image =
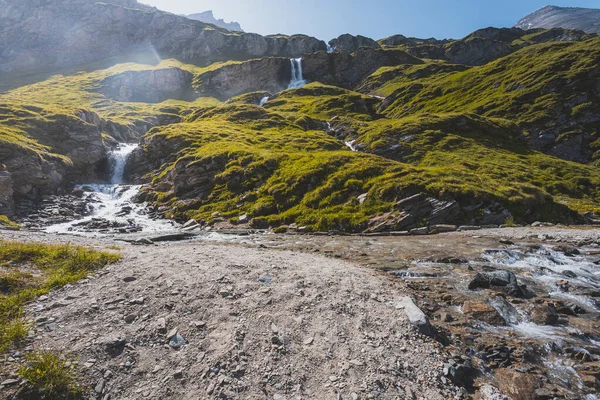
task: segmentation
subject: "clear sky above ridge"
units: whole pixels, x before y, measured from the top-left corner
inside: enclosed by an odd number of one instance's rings
[[[239,22],[245,31],[266,34],[282,33],[287,34],[304,33],[327,41],[344,33],[359,34],[377,39],[397,34],[419,37],[460,38],[477,29],[489,26],[502,27],[512,26],[522,17],[546,5],[596,8],[600,7],[600,0],[503,0],[499,1],[479,0],[266,0],[137,0],[143,3],[155,6],[163,10],[179,14],[190,14],[213,9],[216,18]]]

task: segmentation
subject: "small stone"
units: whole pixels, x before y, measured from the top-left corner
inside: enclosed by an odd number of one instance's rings
[[[85,363],[84,363],[83,367],[85,368],[89,368],[93,366],[96,362],[98,360],[94,359],[90,359]]]
[[[271,325],[271,331],[275,334],[277,335],[279,332],[279,330],[277,326],[273,323]]]
[[[9,386],[17,384],[20,382],[18,379],[8,379],[0,383],[1,386]]]
[[[175,349],[179,349],[185,345],[185,339],[178,333],[170,340],[169,345],[169,346]]]
[[[125,317],[125,322],[128,324],[132,324],[136,319],[136,315],[132,314],[130,314]]]
[[[157,323],[157,330],[160,332],[166,332],[166,322],[165,318],[158,318]]]
[[[306,339],[303,342],[304,345],[311,345],[314,341],[314,337],[310,337]]]
[[[350,359],[350,364],[354,365],[355,366],[364,366],[364,364],[361,360],[355,359],[351,360]]]
[[[103,392],[105,385],[105,381],[102,377],[102,379],[100,379],[95,387],[95,392],[99,394],[100,394]]]
[[[354,400],[358,400],[358,398],[359,398],[357,394],[353,392],[352,394],[351,392],[351,399]]]
[[[139,298],[135,299],[131,302],[134,304],[140,305],[144,304],[145,300],[144,296]]]
[[[169,340],[176,336],[178,333],[178,329],[179,328],[175,327],[167,334],[167,340]]]
[[[202,321],[193,321],[189,324],[193,327],[196,328],[204,328],[206,326],[206,322]]]
[[[183,370],[177,370],[173,373],[173,377],[176,379],[182,379],[183,377]]]
[[[124,278],[123,277],[123,281],[129,283],[137,280],[137,278],[133,276],[128,276]]]
[[[332,382],[336,382],[340,379],[336,376],[331,375],[330,377],[329,375],[329,380]]]

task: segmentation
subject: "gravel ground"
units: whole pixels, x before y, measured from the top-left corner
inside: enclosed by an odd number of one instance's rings
[[[450,399],[463,397],[462,392],[443,378],[444,359],[437,343],[415,331],[402,309],[395,307],[407,291],[404,282],[390,279],[384,274],[342,261],[311,254],[242,246],[182,242],[148,246],[121,244],[123,260],[74,285],[63,288],[30,305],[28,315],[36,321],[32,346],[55,348],[74,353],[78,360],[78,368],[91,392],[90,399],[365,399]],[[101,247],[116,244],[109,240],[19,232],[0,232],[0,238],[69,243]],[[0,398],[10,392],[0,389]]]

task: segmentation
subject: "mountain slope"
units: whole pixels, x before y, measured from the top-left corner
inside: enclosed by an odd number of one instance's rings
[[[563,28],[580,30],[591,33],[600,33],[600,9],[595,9],[568,7],[546,6],[523,18],[514,26],[521,29],[544,28]]]
[[[475,67],[462,72],[437,74],[421,79],[404,79],[392,81],[391,85],[384,84],[372,92],[392,93],[384,102],[382,109],[388,117],[401,117],[422,113],[473,112],[484,116],[505,118],[514,121],[524,129],[532,147],[564,159],[581,162],[597,161],[600,156],[599,130],[600,118],[596,111],[600,103],[600,37],[583,42],[565,43],[547,43],[527,47],[513,54],[480,67]]]
[[[131,57],[135,54],[143,54],[149,62],[159,62],[161,58],[175,57],[183,61],[193,61],[198,65],[207,65],[217,60],[247,59],[266,56],[297,57],[320,50],[326,50],[326,43],[304,35],[268,37],[248,33],[232,32],[183,17],[138,4],[135,0],[103,3],[92,0],[50,0],[42,2],[35,0],[0,0],[0,35],[3,39],[3,45],[0,51],[0,72],[37,72],[42,65],[44,70],[78,66],[118,56]]]

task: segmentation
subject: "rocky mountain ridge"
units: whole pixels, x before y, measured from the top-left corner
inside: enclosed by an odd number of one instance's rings
[[[230,31],[244,32],[241,26],[238,22],[226,22],[222,19],[216,19],[213,14],[213,10],[210,10],[205,12],[186,15],[187,18],[214,25]]]
[[[519,20],[515,26],[522,29],[543,28],[547,29],[552,28],[562,28],[580,30],[590,33],[595,33],[600,34],[600,9],[569,7],[546,6]]]

